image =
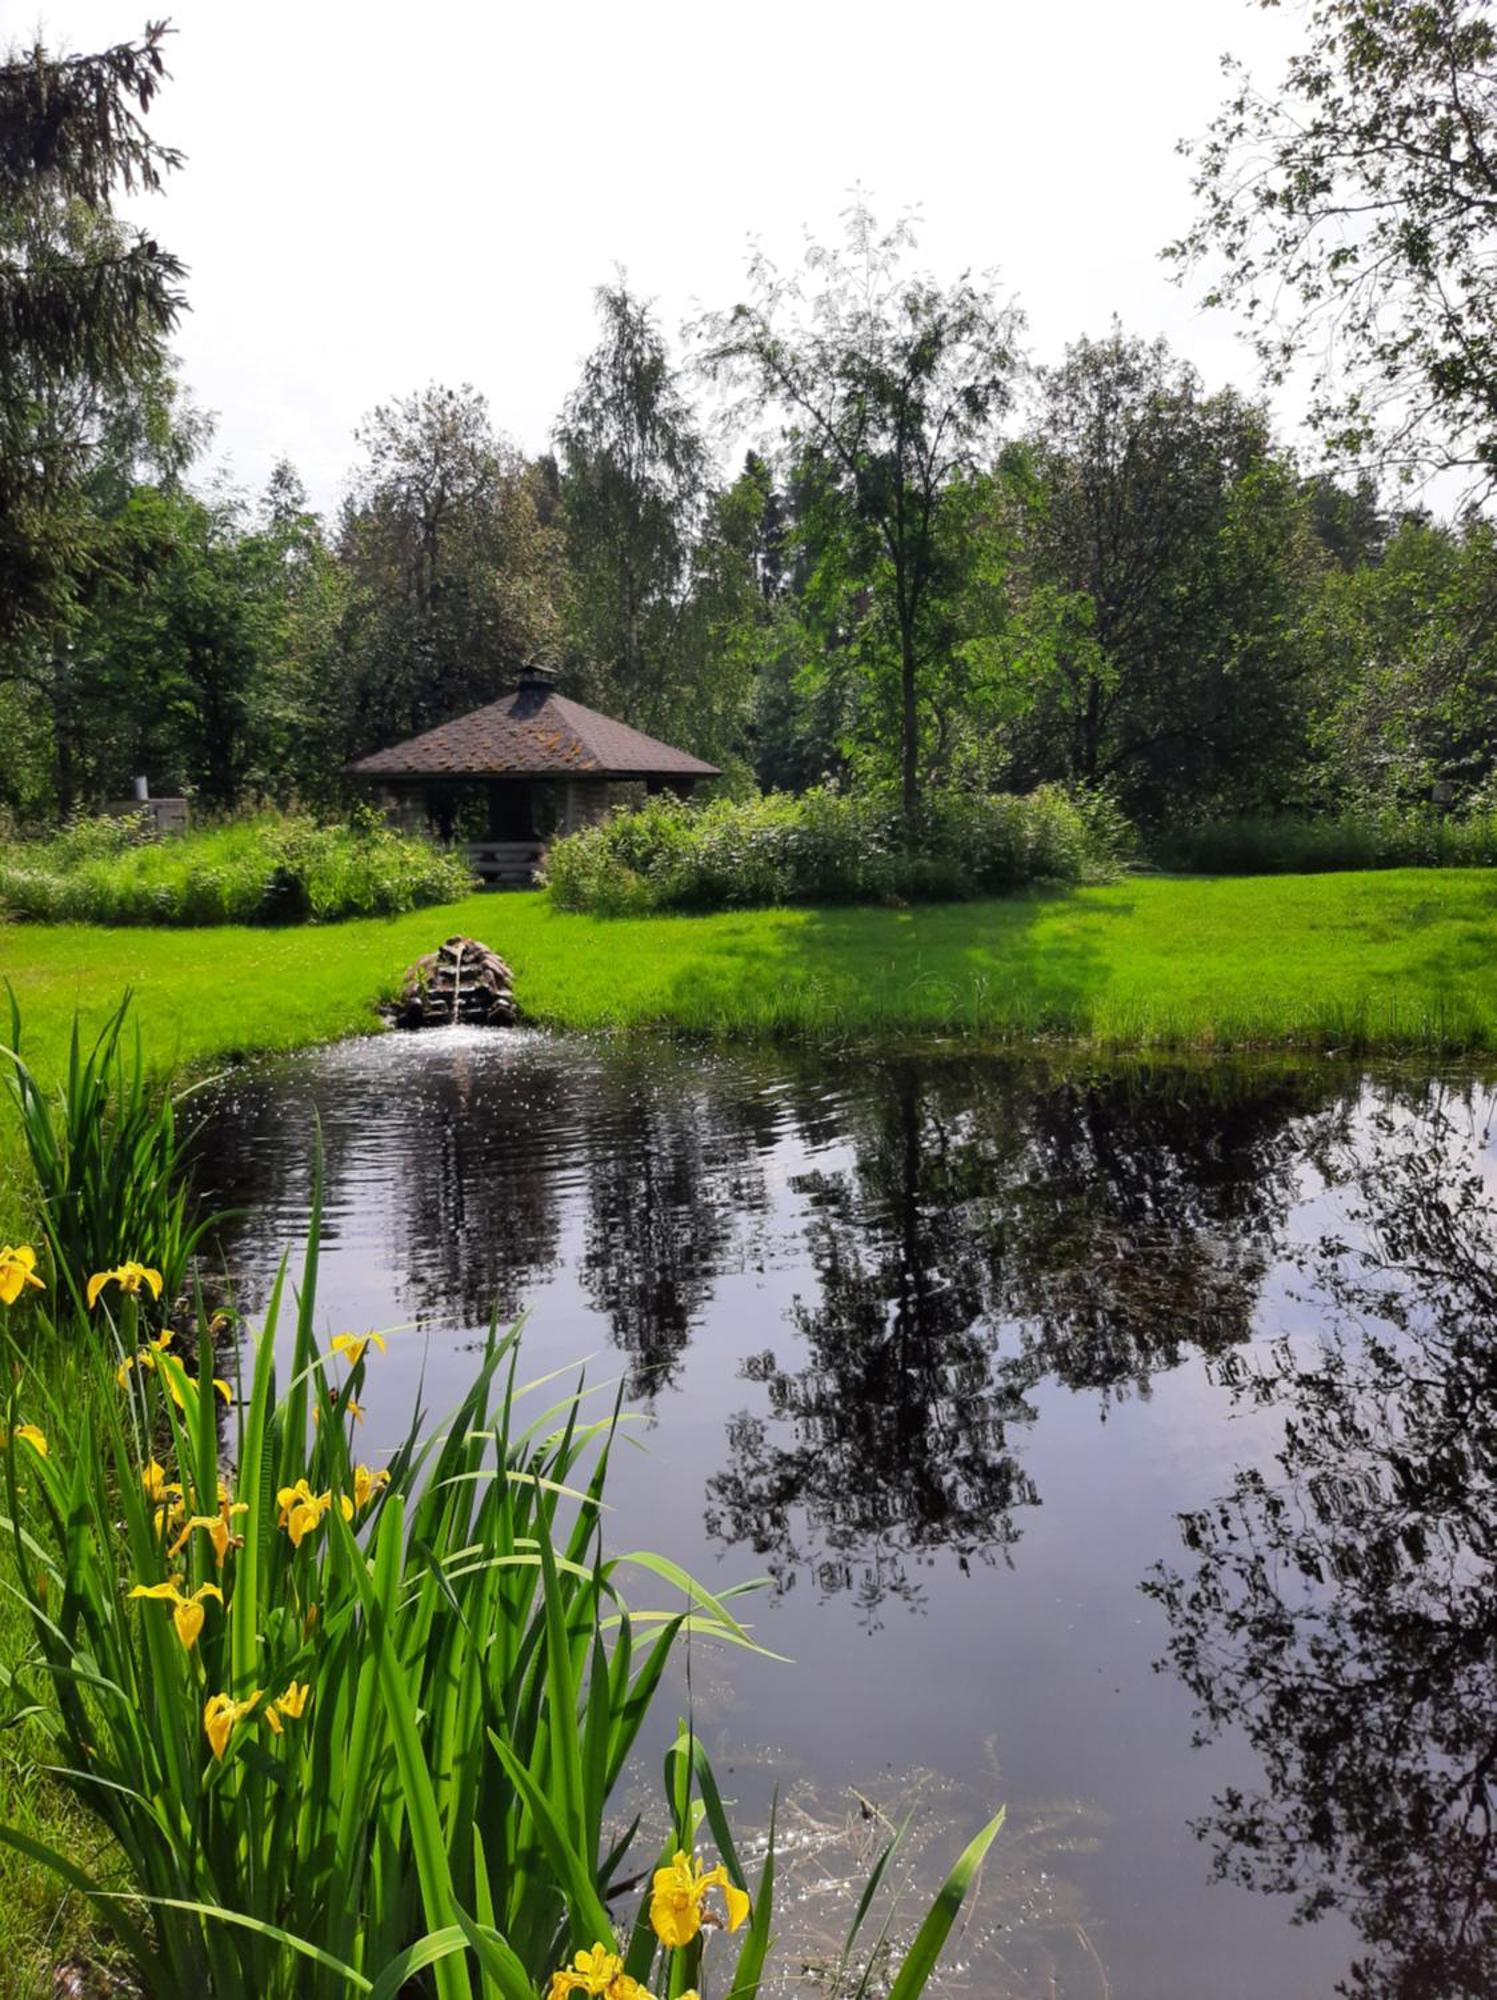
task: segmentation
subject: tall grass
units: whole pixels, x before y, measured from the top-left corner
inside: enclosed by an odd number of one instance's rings
[[[0,914],[21,921],[148,925],[280,924],[393,914],[461,898],[473,887],[470,872],[461,858],[385,826],[373,813],[364,813],[350,826],[325,826],[303,816],[266,814],[157,841],[139,819],[110,817],[79,822],[46,840],[0,846]]]
[[[1192,827],[1164,829],[1149,841],[1150,857],[1160,866],[1173,872],[1232,875],[1330,872],[1407,867],[1487,867],[1497,864],[1497,812],[1477,810],[1447,815],[1430,808],[1390,808],[1383,811],[1318,818],[1289,815],[1245,817]]]
[[[10,1099],[29,1158],[41,1222],[57,1277],[77,1307],[83,1307],[88,1277],[137,1258],[158,1273],[158,1303],[168,1310],[184,1288],[190,1260],[215,1218],[194,1218],[177,1113],[183,1100],[153,1089],[138,1028],[125,1034],[132,999],[128,991],[87,1046],[73,1015],[65,1071],[53,1089],[39,1082],[23,1058],[21,1006],[9,989],[10,1041],[0,1048],[0,1102]]]
[[[928,793],[914,822],[907,820],[896,796],[885,791],[776,793],[744,801],[722,799],[700,808],[666,797],[555,842],[547,855],[546,874],[555,904],[564,909],[615,915],[674,909],[958,899],[1005,891],[1033,882],[1072,882],[1111,876],[1131,836],[1106,797],[1079,798],[1046,786],[1027,797],[948,790]]]

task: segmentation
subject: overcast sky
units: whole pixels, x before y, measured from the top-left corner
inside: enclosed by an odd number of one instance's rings
[[[290,456],[320,506],[336,504],[354,454],[353,427],[374,403],[436,381],[473,383],[488,395],[496,423],[527,451],[541,450],[594,332],[592,289],[622,264],[674,336],[694,308],[732,303],[752,235],[780,262],[795,257],[804,233],[831,234],[854,183],[867,187],[881,216],[919,205],[922,261],[942,277],[995,265],[1030,317],[1030,352],[1042,361],[1119,314],[1130,331],[1165,334],[1215,385],[1253,382],[1252,363],[1229,323],[1173,284],[1157,253],[1190,218],[1189,171],[1174,142],[1204,129],[1224,91],[1218,59],[1229,48],[1272,78],[1296,32],[1296,8],[1266,14],[1246,0],[902,0],[761,0],[752,5],[615,0],[609,5],[447,0],[177,0],[168,84],[151,119],[154,131],[189,157],[167,193],[144,206],[151,229],[189,264],[191,309],[176,343],[191,392],[218,420],[217,448],[241,484],[257,490],[277,457]],[[48,42],[82,52],[138,32],[145,12],[130,0],[53,0],[39,18]]]

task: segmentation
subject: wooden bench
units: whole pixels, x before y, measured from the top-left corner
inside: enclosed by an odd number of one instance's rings
[[[486,887],[531,887],[544,858],[545,848],[543,842],[531,841],[483,841],[466,843],[462,850],[468,864]]]

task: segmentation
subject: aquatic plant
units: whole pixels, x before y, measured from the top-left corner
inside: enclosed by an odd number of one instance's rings
[[[15,991],[10,988],[10,1043],[0,1048],[0,1075],[18,1120],[39,1198],[40,1217],[58,1282],[77,1307],[93,1307],[94,1296],[84,1297],[83,1286],[95,1275],[134,1290],[146,1279],[154,1302],[168,1311],[185,1284],[192,1255],[219,1218],[194,1216],[177,1114],[188,1093],[163,1095],[152,1089],[139,1031],[124,1033],[132,999],[128,989],[86,1049],[76,1011],[72,1019],[65,1070],[54,1091],[43,1088],[22,1056],[22,1017]],[[136,1260],[140,1252],[152,1259],[149,1270]]]
[[[290,1308],[284,1261],[245,1357],[227,1466],[221,1453],[219,1397],[141,1317],[151,1289],[138,1259],[94,1276],[95,1317],[115,1338],[43,1343],[54,1363],[38,1372],[13,1314],[77,1333],[86,1309],[65,1295],[0,1310],[14,1365],[0,1452],[0,1529],[31,1624],[30,1656],[7,1663],[7,1687],[49,1737],[55,1772],[110,1837],[115,1872],[100,1872],[15,1825],[0,1836],[89,1900],[151,2000],[251,1994],[277,2000],[431,1991],[441,2000],[530,2000],[536,1993],[757,1995],[769,1956],[774,1840],[753,1883],[743,1869],[708,1760],[686,1725],[665,1760],[670,1832],[631,1923],[637,1828],[613,1825],[608,1808],[677,1643],[753,1646],[733,1608],[660,1554],[605,1554],[602,1498],[620,1409],[593,1410],[583,1383],[525,1422],[517,1336],[492,1326],[470,1390],[447,1422],[430,1429],[417,1410],[401,1447],[377,1470],[356,1459],[354,1436],[370,1371],[383,1366],[383,1342],[367,1334],[315,1337],[320,1193],[316,1195],[283,1379],[276,1346]],[[998,1821],[975,1840],[937,1899],[892,1990],[898,2000],[920,1992]],[[631,1602],[636,1580],[670,1595],[664,1607]],[[705,1834],[719,1857],[707,1866],[695,1857]]]

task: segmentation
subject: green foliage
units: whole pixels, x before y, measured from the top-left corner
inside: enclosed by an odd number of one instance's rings
[[[1151,856],[1171,871],[1214,875],[1295,873],[1420,867],[1489,867],[1497,863],[1497,810],[1481,808],[1450,816],[1432,809],[1387,807],[1380,811],[1313,818],[1298,816],[1243,818],[1211,822],[1166,833],[1151,842]]]
[[[683,601],[705,498],[707,455],[699,426],[671,364],[664,339],[649,304],[632,295],[623,279],[596,292],[603,337],[583,365],[581,381],[567,401],[558,426],[561,513],[567,562],[567,626],[569,650],[588,696],[640,728],[664,734],[689,716],[690,693],[681,686]]]
[[[100,522],[110,550],[108,566],[93,582],[88,614],[69,650],[66,695],[75,712],[56,725],[69,742],[72,783],[92,796],[123,796],[137,771],[155,775],[159,789],[176,785],[219,810],[234,807],[266,763],[259,711],[264,664],[272,652],[285,584],[280,538],[251,531],[232,504],[208,504],[174,485],[132,484]]]
[[[392,830],[367,813],[352,826],[324,826],[305,816],[265,814],[159,841],[143,837],[139,822],[125,817],[78,822],[51,839],[0,847],[0,912],[22,921],[171,925],[278,924],[397,913],[457,899],[472,887],[468,867],[459,857]]]
[[[1452,529],[1414,515],[1398,523],[1377,563],[1341,570],[1328,577],[1310,624],[1315,696],[1305,786],[1309,802],[1334,817],[1348,809],[1367,812],[1424,806],[1440,784],[1455,803],[1465,806],[1490,791],[1497,767],[1497,538],[1489,521],[1472,515]]]
[[[558,907],[614,915],[658,909],[704,909],[809,902],[831,903],[954,898],[994,893],[1030,883],[1098,879],[1116,870],[1126,828],[1107,804],[1084,806],[1055,788],[1043,788],[1026,798],[952,790],[926,793],[913,826],[892,792],[840,793],[820,787],[798,797],[781,793],[740,801],[720,800],[701,808],[665,798],[554,843],[547,859],[548,881]]]
[[[699,364],[707,378],[732,393],[740,422],[773,413],[782,426],[782,469],[804,485],[823,586],[837,594],[867,594],[866,624],[897,765],[903,808],[913,814],[922,776],[921,738],[930,721],[928,680],[943,651],[943,598],[949,589],[950,537],[943,529],[948,489],[983,470],[1011,392],[1019,318],[999,302],[992,283],[964,276],[948,286],[904,266],[915,239],[908,219],[884,231],[861,196],[846,213],[843,246],[808,245],[801,272],[785,275],[761,252],[749,265],[749,299],[704,319],[697,331]]]
[[[454,390],[435,386],[377,407],[356,432],[362,455],[339,526],[336,551],[344,579],[336,672],[345,753],[360,754],[455,716],[512,688],[520,664],[553,657],[558,645],[551,538],[541,518],[548,502],[539,468],[527,466],[511,443],[495,430],[485,398],[468,384]]]
[[[1135,818],[1157,824],[1186,809],[1196,816],[1274,802],[1302,752],[1305,738],[1303,623],[1323,566],[1311,539],[1308,503],[1289,462],[1272,447],[1265,413],[1229,391],[1207,397],[1194,370],[1174,359],[1165,345],[1128,338],[1116,324],[1106,340],[1076,342],[1060,367],[1042,371],[1040,412],[1026,452],[1010,454],[1006,468],[1021,510],[1008,576],[1026,698],[1003,738],[1011,769],[1023,782],[1049,776],[1115,785]]]
[[[312,1334],[313,1247],[284,1387],[273,1360],[281,1287],[254,1346],[237,1424],[232,1494],[221,1485],[215,1396],[168,1352],[130,1375],[119,1399],[25,1379],[26,1414],[53,1442],[47,1459],[14,1442],[5,1510],[17,1585],[33,1609],[33,1656],[19,1671],[47,1712],[56,1762],[123,1853],[133,1901],[97,1905],[149,1995],[254,1994],[316,2000],[379,1978],[419,1941],[482,1906],[532,1989],[575,1940],[612,1936],[602,1905],[620,1863],[603,1842],[604,1811],[679,1633],[742,1639],[731,1612],[695,1585],[680,1608],[636,1621],[623,1593],[630,1576],[649,1583],[651,1558],[604,1560],[596,1544],[611,1424],[573,1395],[528,1421],[517,1414],[514,1340],[493,1340],[463,1407],[424,1439],[414,1428],[383,1480],[353,1465],[349,1399],[368,1395],[369,1359],[318,1350]],[[175,1581],[183,1598],[212,1585],[192,1647],[178,1639],[170,1601],[131,1600],[131,1588]],[[221,1758],[206,1737],[205,1708],[216,1694],[255,1704],[234,1720]],[[448,1958],[436,1991],[463,1996],[476,1990],[460,1960]],[[547,1850],[551,1832],[585,1867],[569,1883]],[[84,1895],[97,1892],[87,1873],[59,1855],[58,1872]],[[128,1298],[116,1334],[128,1355],[139,1336]],[[284,1701],[288,1688],[311,1690],[303,1711]]]
[[[74,1014],[65,1069],[54,1090],[41,1083],[23,1058],[21,1005],[10,989],[10,1045],[0,1049],[3,1086],[23,1135],[56,1281],[80,1307],[90,1276],[134,1259],[148,1263],[162,1277],[161,1316],[168,1312],[184,1288],[192,1255],[214,1220],[193,1218],[186,1173],[187,1148],[177,1134],[180,1099],[154,1092],[139,1032],[127,1037],[128,991],[88,1048]]]
[[[1336,455],[1398,468],[1467,466],[1489,487],[1497,464],[1497,387],[1491,332],[1497,302],[1491,253],[1492,145],[1497,129],[1497,32],[1487,0],[1423,0],[1415,6],[1385,0],[1309,0],[1300,41],[1275,85],[1258,86],[1238,63],[1228,63],[1230,94],[1205,138],[1194,145],[1196,225],[1170,252],[1188,269],[1205,260],[1216,267],[1204,302],[1236,307],[1272,380],[1283,381],[1307,355],[1315,357],[1310,417]]]
[[[0,63],[0,395],[0,676],[30,647],[54,644],[92,560],[81,492],[97,440],[95,417],[162,372],[165,341],[181,312],[183,265],[141,228],[117,222],[110,207],[118,191],[156,190],[181,156],[153,139],[144,122],[165,77],[164,24],[154,24],[139,39],[91,55],[59,57],[39,42]]]

